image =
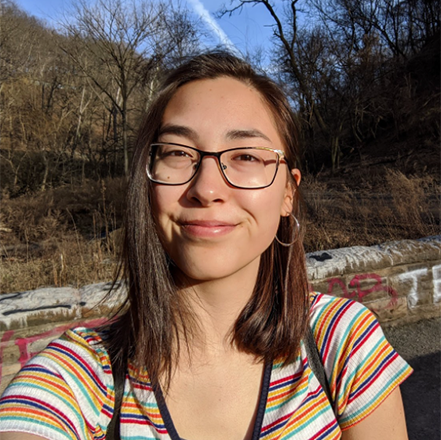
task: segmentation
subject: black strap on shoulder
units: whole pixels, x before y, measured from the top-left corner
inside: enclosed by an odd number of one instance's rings
[[[123,397],[124,390],[125,372],[125,368],[115,368],[116,364],[112,364],[112,372],[114,383],[114,392],[115,396],[114,407],[112,418],[107,428],[106,440],[120,440],[120,421],[121,409]]]
[[[120,440],[120,420],[122,403],[123,401],[124,389],[127,367],[127,351],[124,347],[122,351],[117,350],[113,347],[109,345],[108,350],[112,371],[114,386],[114,405],[112,418],[107,428],[106,440]],[[116,326],[112,325],[109,330],[108,338],[112,338],[112,335],[116,328]]]
[[[312,370],[326,394],[332,408],[334,409],[334,407],[329,385],[325,372],[324,368],[312,330],[308,324],[308,328],[304,342],[310,368]]]

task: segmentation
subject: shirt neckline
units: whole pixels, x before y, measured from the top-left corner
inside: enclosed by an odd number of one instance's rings
[[[261,389],[257,409],[256,418],[254,424],[251,440],[257,440],[259,439],[266,407],[271,378],[272,366],[271,362],[265,363]],[[166,429],[171,439],[172,440],[185,440],[180,437],[175,427],[171,416],[167,406],[165,400],[162,390],[159,384],[157,384],[152,387],[158,407]]]

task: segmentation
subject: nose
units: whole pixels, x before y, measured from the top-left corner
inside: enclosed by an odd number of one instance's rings
[[[189,200],[198,202],[201,206],[208,206],[216,202],[225,201],[229,192],[230,188],[228,183],[225,179],[219,167],[220,166],[217,158],[213,156],[205,156],[202,160],[198,170],[195,176],[190,183],[187,193],[187,197]]]

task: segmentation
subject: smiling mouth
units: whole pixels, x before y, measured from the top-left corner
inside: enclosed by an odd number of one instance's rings
[[[235,224],[222,221],[213,220],[207,221],[195,220],[190,221],[183,221],[179,223],[183,232],[194,237],[205,238],[215,237],[219,237],[227,234],[231,232],[235,229],[237,225]]]

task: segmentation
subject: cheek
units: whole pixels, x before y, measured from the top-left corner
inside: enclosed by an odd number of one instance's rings
[[[284,198],[282,191],[276,191],[277,187],[269,187],[267,191],[261,193],[256,192],[250,203],[249,208],[256,222],[262,237],[273,239],[277,230],[280,220],[280,216]]]
[[[151,201],[152,209],[153,213],[156,218],[160,215],[163,210],[163,206],[166,204],[166,200],[163,196],[163,194],[159,189],[158,191],[158,187],[155,187],[152,192]]]
[[[155,216],[160,217],[164,215],[167,215],[174,211],[179,201],[182,196],[182,188],[175,186],[157,185],[153,188],[152,195],[152,207],[154,211]]]
[[[158,231],[163,238],[166,238],[169,233],[170,225],[170,219],[176,210],[176,204],[178,203],[179,197],[175,187],[168,187],[157,185],[152,192],[152,211],[157,225]]]

